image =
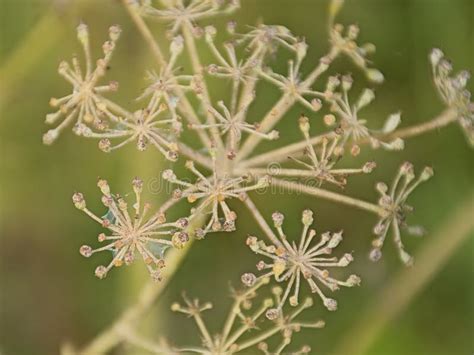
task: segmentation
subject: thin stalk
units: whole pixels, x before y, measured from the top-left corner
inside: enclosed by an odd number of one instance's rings
[[[379,216],[386,216],[386,211],[381,207],[377,205],[363,200],[357,199],[337,193],[311,186],[309,186],[298,183],[272,178],[272,185],[281,187],[295,192],[299,192],[344,204],[364,210],[374,213]]]
[[[296,154],[296,157],[302,154],[302,152],[308,144],[316,145],[322,141],[324,137],[328,137],[334,133],[332,131],[327,133],[315,136],[310,138],[309,141],[303,140],[299,142],[258,155],[250,159],[242,161],[239,165],[240,169],[251,167],[264,164],[277,163],[284,161],[290,156]],[[444,127],[457,120],[458,115],[455,109],[446,109],[437,116],[426,122],[400,129],[385,135],[380,135],[376,138],[383,140],[392,140],[396,138],[409,138],[427,133],[436,129]],[[366,144],[370,142],[368,140],[364,140],[357,143],[361,144]]]
[[[278,332],[280,330],[279,326],[274,328],[270,329],[262,333],[258,336],[254,338],[248,340],[238,345],[239,350],[243,350],[250,347],[260,343],[261,342],[269,338]]]
[[[308,140],[303,140],[299,142],[288,145],[256,156],[250,159],[247,159],[241,162],[239,166],[240,168],[244,168],[256,166],[261,164],[278,163],[283,161],[293,154],[302,152],[308,144],[316,145],[322,141],[324,137],[330,136],[334,132],[330,132],[313,137]]]
[[[405,310],[415,298],[433,279],[455,252],[474,233],[474,221],[472,217],[474,213],[473,196],[474,191],[470,191],[465,199],[437,230],[435,234],[416,257],[417,260],[412,268],[407,268],[402,271],[380,291],[375,302],[371,302],[350,330],[345,332],[346,336],[333,354],[365,354],[386,326]]]
[[[267,223],[265,219],[261,214],[259,210],[247,194],[246,195],[244,199],[244,203],[266,235],[275,245],[280,246],[282,245],[280,241]]]

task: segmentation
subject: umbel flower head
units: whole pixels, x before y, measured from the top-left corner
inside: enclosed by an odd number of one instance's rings
[[[456,110],[458,115],[458,121],[464,132],[469,143],[474,146],[474,104],[471,100],[471,94],[466,87],[471,74],[465,69],[454,75],[452,73],[453,68],[450,61],[444,58],[443,52],[435,47],[430,54],[430,61],[432,66],[434,82],[440,96],[446,105],[451,108]]]
[[[356,41],[359,35],[360,30],[358,26],[353,24],[348,26],[346,30],[342,24],[334,24],[330,31],[330,42],[335,48],[344,53],[360,68],[364,71],[368,79],[373,82],[379,84],[384,81],[384,75],[377,69],[369,67],[370,60],[367,59],[368,55],[374,53],[376,48],[374,44],[370,43],[366,43],[360,46],[358,45]],[[332,1],[332,3],[336,3],[338,1]]]
[[[400,229],[405,229],[409,234],[420,236],[424,234],[423,228],[419,226],[408,226],[406,222],[407,213],[412,212],[414,208],[406,203],[407,199],[420,183],[426,181],[433,176],[433,169],[426,166],[416,180],[415,177],[414,168],[411,163],[405,162],[400,168],[390,188],[384,183],[377,183],[376,188],[381,196],[378,203],[387,213],[378,222],[374,228],[374,232],[377,237],[372,243],[373,248],[370,253],[370,258],[374,261],[380,260],[382,254],[381,250],[389,230],[391,229],[393,233],[393,239],[399,254],[400,259],[405,264],[410,266],[413,262],[413,258],[406,252],[402,242]]]
[[[228,139],[227,158],[231,160],[235,158],[237,147],[241,139],[243,133],[247,133],[257,135],[264,139],[271,140],[277,139],[279,135],[278,131],[274,130],[268,133],[260,133],[258,124],[251,124],[244,121],[245,115],[250,104],[254,97],[252,94],[251,100],[242,107],[237,113],[233,114],[231,112],[222,101],[218,101],[218,105],[222,112],[222,113],[213,107],[208,108],[209,113],[216,119],[216,123],[198,124],[190,124],[189,127],[193,129],[207,129],[218,128],[222,136],[227,135]]]
[[[85,257],[89,257],[96,253],[104,251],[112,252],[113,257],[111,262],[106,266],[101,265],[96,268],[95,275],[102,280],[113,267],[133,264],[138,254],[145,264],[153,280],[157,281],[161,280],[161,270],[165,265],[163,256],[166,249],[172,247],[181,249],[190,238],[185,230],[188,225],[188,221],[185,217],[173,222],[167,222],[164,214],[160,212],[150,215],[150,204],[142,202],[141,197],[143,186],[143,181],[136,177],[132,183],[135,196],[135,201],[130,210],[127,203],[121,196],[112,194],[106,180],[99,179],[98,186],[102,193],[102,202],[108,209],[107,214],[101,218],[96,215],[87,208],[85,200],[81,193],[75,193],[72,198],[76,208],[82,211],[109,231],[107,234],[103,233],[99,234],[98,239],[100,243],[106,242],[105,246],[94,249],[88,245],[81,246],[80,253]]]
[[[283,214],[277,212],[273,213],[272,218],[279,237],[277,244],[269,245],[253,236],[247,237],[247,245],[256,253],[270,259],[270,262],[258,261],[257,269],[266,272],[258,278],[252,277],[253,274],[245,274],[242,280],[245,284],[250,285],[258,279],[273,276],[277,282],[286,283],[285,290],[276,306],[275,311],[280,310],[289,298],[290,305],[295,306],[299,304],[299,294],[302,280],[306,280],[313,293],[317,293],[327,309],[333,311],[337,309],[337,303],[334,299],[326,297],[321,289],[321,285],[333,291],[338,290],[340,286],[352,287],[360,284],[360,278],[356,275],[352,275],[345,281],[340,281],[331,277],[327,267],[347,267],[353,260],[352,254],[346,253],[340,258],[326,256],[331,254],[333,249],[337,247],[342,240],[342,232],[334,233],[327,232],[322,234],[318,243],[311,244],[317,232],[309,227],[313,224],[313,211],[305,210],[302,215],[303,230],[298,245],[294,240],[290,242],[282,229],[284,218]]]
[[[370,89],[365,89],[361,94],[355,104],[351,104],[349,98],[349,91],[351,90],[353,81],[352,77],[348,75],[340,76],[331,76],[328,80],[324,94],[325,99],[331,104],[330,110],[340,119],[335,121],[338,127],[341,131],[342,138],[339,145],[343,147],[350,142],[352,143],[351,152],[354,155],[358,155],[360,151],[359,144],[364,140],[369,141],[373,148],[383,147],[388,150],[400,150],[404,148],[404,141],[400,138],[396,138],[388,142],[384,141],[381,137],[394,131],[401,121],[399,112],[389,116],[381,130],[377,130],[369,129],[366,125],[367,121],[360,117],[359,112],[373,101],[375,97],[374,91]]]
[[[83,48],[86,64],[85,73],[80,65],[77,57],[73,57],[72,62],[72,68],[65,60],[60,63],[58,71],[61,76],[73,86],[72,94],[59,98],[51,98],[50,102],[50,106],[58,108],[56,112],[46,115],[46,124],[55,124],[61,117],[65,117],[59,125],[45,133],[42,140],[46,144],[51,144],[58,138],[59,134],[62,130],[73,122],[79,125],[84,125],[102,128],[105,123],[107,107],[107,102],[101,95],[105,93],[118,90],[118,82],[111,82],[106,85],[99,86],[98,82],[105,74],[112,56],[116,43],[120,36],[121,30],[119,26],[111,26],[109,30],[109,40],[105,42],[102,46],[104,57],[96,61],[95,69],[93,66],[90,47],[88,26],[82,23],[77,28],[77,36]]]
[[[168,34],[172,36],[181,31],[183,26],[189,26],[192,28],[198,28],[195,24],[196,21],[212,18],[218,15],[223,15],[231,13],[239,8],[240,4],[238,0],[193,0],[189,1],[177,0],[166,0],[160,2],[161,6],[158,8],[153,7],[150,0],[132,0],[137,6],[141,1],[141,12],[143,16],[149,17],[161,21],[169,23],[170,28]]]
[[[173,138],[181,132],[181,126],[180,122],[172,118],[166,117],[161,117],[167,110],[167,106],[163,104],[159,105],[158,102],[151,101],[147,108],[135,111],[127,120],[117,119],[120,124],[115,129],[106,129],[102,132],[98,133],[83,131],[82,135],[89,137],[93,137],[100,138],[98,146],[102,151],[107,152],[120,148],[133,141],[135,141],[138,150],[143,151],[151,144],[164,156],[169,160],[176,161],[178,157],[178,146]],[[114,146],[112,140],[123,139]]]
[[[270,308],[265,312],[266,317],[274,322],[281,330],[282,340],[275,350],[269,352],[269,345],[263,341],[258,344],[258,349],[262,351],[265,355],[276,354],[286,354],[285,348],[291,343],[293,334],[300,331],[303,328],[322,328],[325,326],[325,322],[321,320],[314,322],[303,322],[294,323],[294,319],[300,314],[309,308],[313,306],[313,299],[308,296],[300,306],[288,315],[286,315],[283,309]],[[272,288],[273,298],[276,305],[281,304],[281,299],[283,291],[281,287],[277,286]],[[300,354],[306,354],[310,353],[311,349],[308,345],[303,345],[300,349],[291,351],[291,354],[299,355]]]
[[[280,298],[281,290],[276,287],[273,291],[275,300],[267,298],[261,302],[256,302],[258,288],[268,284],[269,278],[262,278],[252,286],[241,291],[232,291],[234,301],[228,312],[225,323],[217,334],[213,337],[202,317],[202,312],[212,309],[212,303],[201,304],[197,299],[191,300],[184,297],[185,304],[174,303],[170,309],[177,312],[183,313],[195,320],[202,339],[202,345],[198,347],[185,347],[177,349],[178,353],[189,352],[212,355],[221,354],[231,354],[248,351],[251,347],[256,347],[268,355],[268,346],[265,341],[280,333],[282,340],[273,354],[283,354],[284,350],[291,342],[294,333],[298,332],[303,328],[321,328],[325,325],[323,321],[309,322],[303,322],[296,319],[304,311],[313,305],[312,299],[308,298],[296,309],[287,315],[281,310],[276,312],[271,308]],[[309,352],[309,347],[305,346],[297,353],[304,354]]]
[[[235,212],[231,210],[228,204],[229,200],[235,198],[242,200],[246,199],[246,192],[267,187],[271,181],[268,176],[261,177],[257,182],[250,185],[245,184],[252,179],[246,176],[236,177],[230,177],[226,175],[219,175],[216,165],[216,159],[215,154],[211,152],[213,163],[213,172],[211,176],[207,177],[200,172],[195,166],[193,161],[187,161],[186,166],[198,179],[193,183],[178,179],[174,172],[170,169],[165,170],[162,175],[164,179],[180,187],[173,192],[175,199],[185,198],[191,203],[199,201],[198,207],[192,209],[190,218],[209,213],[211,216],[204,228],[196,230],[196,237],[203,237],[209,232],[225,231],[227,232],[235,230],[235,223],[237,216]]]
[[[343,156],[344,150],[340,143],[342,136],[341,130],[334,131],[333,134],[328,134],[322,137],[320,143],[315,147],[311,142],[309,134],[310,126],[309,119],[304,115],[299,118],[299,127],[302,132],[306,142],[306,146],[304,152],[310,161],[308,162],[293,157],[289,157],[305,169],[281,169],[277,174],[282,175],[300,177],[315,178],[320,184],[327,182],[338,186],[343,187],[347,184],[347,176],[362,173],[371,173],[376,166],[375,162],[367,162],[360,168],[336,168],[335,166]],[[316,147],[319,151],[316,151]]]

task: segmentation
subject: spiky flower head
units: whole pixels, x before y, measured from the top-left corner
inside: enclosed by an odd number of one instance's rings
[[[390,188],[384,183],[377,183],[376,188],[380,195],[379,206],[383,208],[386,213],[378,222],[374,228],[374,234],[378,236],[373,240],[372,244],[373,248],[370,253],[370,257],[374,262],[381,258],[382,254],[381,250],[390,228],[393,234],[393,238],[401,260],[405,264],[410,266],[413,262],[413,258],[405,250],[401,237],[401,229],[407,231],[410,235],[421,236],[424,234],[424,229],[419,226],[409,226],[406,222],[407,214],[413,211],[413,207],[407,204],[407,199],[412,193],[418,185],[427,180],[433,176],[433,169],[430,167],[425,167],[418,177],[416,178],[413,165],[406,161],[400,168]]]
[[[439,94],[444,103],[449,107],[457,111],[458,117],[458,121],[464,132],[469,143],[474,146],[474,104],[471,100],[471,93],[466,87],[470,77],[469,71],[463,70],[455,75],[452,73],[453,69],[451,62],[444,57],[444,53],[440,49],[436,48],[430,52],[430,60],[432,67],[433,75],[433,79]]]
[[[248,351],[253,346],[268,354],[268,346],[265,341],[280,333],[282,340],[276,351],[271,354],[281,354],[286,346],[290,344],[294,333],[298,332],[303,328],[321,328],[325,325],[323,321],[309,322],[301,322],[297,318],[301,313],[313,305],[312,298],[307,298],[299,307],[288,314],[281,310],[275,313],[273,306],[279,299],[281,293],[276,287],[273,291],[273,298],[269,297],[258,303],[257,298],[259,289],[269,283],[268,278],[262,278],[252,286],[243,290],[233,290],[232,295],[234,301],[227,314],[226,321],[221,330],[213,337],[202,316],[202,312],[212,309],[212,303],[201,304],[197,299],[192,300],[184,297],[185,304],[174,303],[170,308],[174,311],[183,313],[195,319],[203,342],[201,346],[191,348],[196,352],[209,355],[222,354],[231,354]],[[188,352],[190,348],[178,348],[178,352]],[[303,347],[303,351],[309,347]]]
[[[306,169],[282,169],[279,173],[279,175],[293,176],[298,177],[315,178],[320,184],[327,182],[338,186],[343,187],[347,184],[347,176],[362,173],[371,173],[376,166],[376,163],[372,161],[366,163],[360,168],[336,168],[336,165],[343,156],[344,150],[340,142],[342,138],[342,132],[336,129],[332,134],[328,134],[322,137],[316,146],[311,142],[309,133],[310,127],[310,123],[308,117],[302,115],[299,120],[299,125],[306,142],[306,146],[303,153],[308,157],[309,162],[304,161],[294,157],[289,157],[294,161]]]
[[[86,64],[84,73],[77,57],[73,57],[72,62],[72,68],[67,61],[62,61],[59,66],[58,73],[73,86],[72,93],[63,97],[50,99],[50,105],[58,109],[57,111],[46,115],[46,124],[54,124],[63,117],[63,121],[53,129],[48,130],[43,136],[43,142],[46,144],[52,144],[58,137],[61,131],[74,122],[80,127],[84,125],[100,129],[104,129],[107,125],[109,107],[108,102],[101,94],[118,90],[118,83],[114,82],[104,85],[98,85],[99,81],[105,74],[121,32],[120,27],[115,25],[109,28],[109,39],[102,46],[104,56],[97,61],[94,69],[91,55],[88,26],[82,23],[77,28],[77,37],[83,48]],[[81,132],[76,129],[76,133]]]
[[[350,25],[346,28],[341,24],[335,24],[330,31],[330,42],[336,49],[344,53],[360,68],[364,71],[368,79],[377,84],[384,82],[384,75],[377,69],[369,67],[370,61],[367,57],[375,52],[376,46],[371,43],[366,43],[362,45],[358,45],[356,41],[359,35],[360,30],[357,25]]]
[[[360,111],[371,103],[375,97],[374,91],[370,89],[364,89],[357,100],[355,104],[350,103],[349,92],[352,87],[352,78],[348,75],[343,76],[331,76],[328,80],[324,94],[325,98],[331,105],[330,110],[340,119],[335,122],[342,136],[340,143],[341,148],[351,143],[351,154],[358,155],[360,151],[360,144],[366,141],[370,142],[373,148],[381,147],[388,150],[400,150],[404,148],[404,141],[400,138],[396,138],[386,142],[384,137],[395,130],[401,121],[401,113],[395,113],[389,116],[380,130],[371,129],[367,127],[367,120],[360,116]]]
[[[153,214],[149,214],[151,207],[149,203],[143,203],[141,196],[143,188],[143,181],[136,177],[132,182],[135,199],[131,209],[123,197],[111,193],[107,180],[99,179],[98,186],[102,193],[102,202],[109,210],[103,217],[99,217],[88,209],[82,193],[75,193],[72,198],[76,208],[82,211],[109,231],[109,233],[102,233],[97,237],[100,243],[106,242],[105,246],[94,249],[88,245],[81,246],[80,253],[85,257],[89,257],[96,253],[104,251],[111,252],[113,256],[112,260],[107,266],[101,265],[96,268],[95,275],[99,278],[104,278],[113,267],[133,264],[138,254],[145,264],[153,280],[157,281],[161,280],[161,269],[165,266],[164,257],[165,250],[170,247],[182,248],[190,238],[185,230],[188,225],[188,219],[182,218],[174,222],[167,222],[164,214],[159,211]]]
[[[256,253],[270,259],[270,262],[258,261],[257,270],[266,272],[258,278],[273,276],[277,282],[286,283],[285,290],[276,306],[276,311],[280,310],[288,299],[291,306],[298,306],[301,283],[305,279],[312,292],[318,294],[327,309],[333,311],[337,309],[337,303],[334,299],[326,297],[321,289],[321,285],[333,291],[338,290],[340,286],[352,287],[360,284],[360,278],[356,275],[352,275],[345,281],[340,281],[331,277],[327,267],[347,267],[353,260],[352,254],[346,253],[341,258],[333,257],[328,257],[342,240],[342,232],[334,233],[327,232],[322,234],[319,243],[311,244],[317,232],[309,227],[313,224],[313,211],[305,210],[302,215],[303,230],[298,245],[295,240],[290,242],[283,230],[284,215],[279,212],[273,213],[272,217],[274,225],[277,230],[279,238],[275,240],[276,243],[269,245],[253,236],[247,237],[247,245]]]
[[[192,0],[187,2],[180,0],[166,0],[160,2],[161,6],[157,8],[152,6],[151,0],[140,0],[141,4],[136,4],[143,16],[149,17],[169,24],[170,28],[168,32],[168,36],[172,36],[181,31],[183,27],[189,26],[189,28],[194,28],[198,29],[197,24],[198,21],[211,18],[220,15],[230,14],[239,8],[240,4],[238,0],[227,0],[223,1],[215,0]]]
[[[231,160],[235,158],[237,147],[240,142],[243,133],[247,133],[260,136],[264,139],[271,140],[276,140],[279,136],[278,131],[274,130],[268,133],[264,133],[260,132],[258,123],[254,124],[248,123],[244,120],[248,108],[254,97],[253,94],[249,101],[245,103],[241,109],[233,115],[222,100],[218,102],[218,106],[222,112],[220,112],[211,105],[208,109],[209,113],[214,117],[216,121],[215,123],[200,124],[190,124],[189,127],[193,129],[210,129],[215,128],[219,129],[221,136],[227,135],[227,158]]]
[[[270,182],[269,176],[265,176],[261,178],[255,183],[251,184],[247,184],[251,179],[245,176],[237,177],[230,177],[226,175],[220,175],[216,167],[216,159],[215,154],[212,154],[213,164],[213,172],[211,176],[207,177],[196,168],[193,161],[187,161],[186,166],[198,179],[193,183],[178,179],[174,172],[170,169],[165,170],[162,175],[164,179],[180,187],[173,193],[176,199],[185,198],[191,203],[199,201],[199,205],[195,208],[191,210],[191,217],[210,213],[211,216],[204,228],[196,230],[196,236],[203,237],[209,232],[226,231],[234,231],[237,214],[228,206],[228,201],[235,198],[243,201],[246,197],[246,192],[267,187]]]

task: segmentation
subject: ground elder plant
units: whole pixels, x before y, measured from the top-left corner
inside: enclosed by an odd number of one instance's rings
[[[303,354],[311,351],[307,345],[290,344],[300,328],[321,328],[325,323],[300,321],[296,318],[313,304],[313,299],[300,300],[300,289],[307,286],[316,296],[315,305],[337,310],[337,301],[327,295],[341,288],[361,285],[361,278],[350,271],[352,253],[343,251],[343,231],[318,233],[313,228],[313,211],[302,210],[302,232],[283,230],[285,210],[266,217],[260,210],[257,192],[285,196],[302,194],[363,210],[379,219],[373,230],[375,239],[364,247],[372,261],[380,260],[387,236],[392,238],[402,263],[410,266],[414,261],[402,242],[405,235],[423,235],[423,227],[407,225],[407,215],[415,209],[406,202],[418,186],[434,175],[430,166],[417,171],[410,162],[403,162],[391,183],[378,183],[375,188],[380,195],[378,202],[348,196],[343,189],[355,174],[369,174],[378,166],[371,160],[359,165],[350,161],[363,150],[402,150],[406,139],[458,122],[472,145],[474,132],[474,107],[466,87],[468,71],[452,74],[452,66],[438,48],[429,55],[435,86],[447,108],[439,115],[419,125],[402,127],[401,112],[388,113],[384,122],[371,122],[364,117],[364,109],[375,100],[375,86],[384,82],[384,75],[373,66],[369,57],[376,47],[370,43],[358,43],[359,26],[336,24],[335,18],[344,1],[334,0],[329,4],[327,52],[322,58],[309,58],[305,40],[282,25],[228,23],[226,28],[203,25],[202,21],[219,17],[230,18],[240,5],[237,1],[185,0],[123,0],[123,4],[151,50],[156,67],[142,69],[147,73],[143,91],[136,94],[139,110],[131,109],[113,99],[113,93],[120,88],[116,81],[105,81],[106,71],[121,34],[120,26],[111,26],[101,54],[92,53],[88,26],[83,23],[77,27],[77,36],[85,56],[60,63],[58,73],[73,86],[69,94],[49,101],[55,111],[46,115],[46,123],[54,126],[43,135],[44,144],[52,144],[68,126],[78,136],[96,140],[100,150],[108,154],[130,143],[140,151],[152,149],[171,162],[184,161],[193,178],[180,177],[172,168],[161,171],[162,180],[174,188],[167,201],[158,207],[142,200],[143,181],[137,177],[132,181],[133,197],[112,193],[107,180],[98,179],[105,211],[98,215],[87,208],[85,197],[78,191],[73,196],[74,205],[107,230],[98,236],[99,247],[93,248],[89,239],[79,253],[88,258],[101,251],[112,252],[110,263],[95,268],[95,275],[103,280],[111,270],[142,260],[153,281],[161,282],[175,272],[182,257],[194,239],[205,240],[212,233],[230,233],[263,259],[257,262],[258,273],[250,271],[242,275],[243,291],[232,291],[234,303],[221,330],[215,336],[204,323],[202,313],[213,306],[185,297],[184,304],[173,304],[172,309],[194,319],[203,342],[197,346],[182,346],[143,338],[135,329],[136,322],[159,296],[161,287],[145,287],[141,300],[84,349],[84,353],[103,353],[123,341],[156,353],[176,353],[227,354],[247,351],[252,347],[266,354],[294,353]],[[340,57],[346,57],[365,75],[367,88],[355,91],[351,74],[333,72],[331,66]],[[262,117],[256,116],[252,108],[257,101],[267,99],[258,82],[266,82],[280,90],[279,97]],[[277,126],[283,119],[291,123],[302,139],[288,144],[280,144]],[[238,203],[250,211],[255,220],[245,227],[253,229],[252,236],[242,238],[241,223],[234,209]],[[160,46],[147,25],[156,20],[166,29],[167,49]],[[222,80],[227,89],[225,98],[213,98],[208,86],[210,79]],[[271,60],[278,52],[290,56],[286,72],[277,72]],[[272,149],[262,153],[254,153],[262,141],[271,141]],[[348,269],[345,279],[333,278],[332,269]],[[328,129],[315,135],[311,125],[322,121]],[[303,76],[301,68],[304,61],[315,64],[309,74]],[[298,117],[288,114],[295,106],[307,113]],[[173,209],[181,216],[170,222],[165,215]],[[281,342],[274,349],[266,340],[278,336]],[[180,200],[187,200],[188,208],[177,207]],[[257,294],[272,296],[259,303]]]

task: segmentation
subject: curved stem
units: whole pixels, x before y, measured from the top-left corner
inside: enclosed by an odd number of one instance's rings
[[[345,332],[346,336],[333,354],[365,354],[382,330],[413,301],[416,296],[433,278],[453,254],[474,231],[474,221],[472,217],[474,213],[473,196],[473,190],[467,194],[467,199],[456,209],[438,229],[436,233],[417,256],[417,261],[412,268],[405,269],[382,289],[377,298],[376,302],[371,302],[358,320],[350,330]]]

